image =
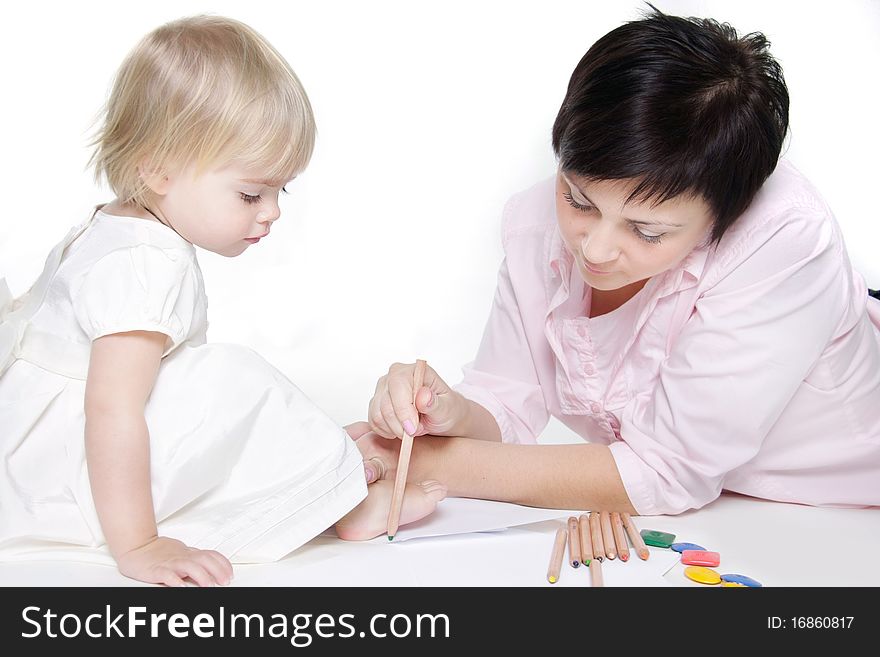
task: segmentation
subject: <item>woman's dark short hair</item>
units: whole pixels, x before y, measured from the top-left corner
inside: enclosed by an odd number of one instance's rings
[[[624,24],[602,37],[588,50],[575,69],[552,131],[553,147],[562,169],[590,180],[634,179],[638,182],[628,200],[660,202],[684,194],[699,194],[713,211],[712,241],[717,243],[727,229],[746,208],[776,165],[788,127],[789,96],[780,65],[768,52],[769,43],[762,33],[752,33],[740,38],[731,26],[707,19],[668,16],[654,9],[643,19]]]

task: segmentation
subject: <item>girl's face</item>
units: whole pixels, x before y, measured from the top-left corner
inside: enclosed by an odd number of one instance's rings
[[[258,172],[231,165],[210,169],[196,176],[192,165],[154,178],[148,183],[154,195],[149,208],[187,240],[203,248],[228,257],[237,256],[269,234],[272,223],[280,217],[278,197],[286,181],[264,180]]]
[[[653,207],[650,202],[625,202],[634,184],[631,180],[590,182],[560,170],[557,176],[556,193],[556,211],[560,230],[567,248],[573,255],[581,275],[592,288],[605,291],[614,290],[645,280],[674,267],[707,237],[712,224],[711,212],[701,197],[676,197]]]

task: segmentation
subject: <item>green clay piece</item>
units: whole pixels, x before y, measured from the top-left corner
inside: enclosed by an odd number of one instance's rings
[[[642,529],[640,534],[646,545],[663,548],[669,548],[675,539],[675,535],[668,533],[654,530]]]

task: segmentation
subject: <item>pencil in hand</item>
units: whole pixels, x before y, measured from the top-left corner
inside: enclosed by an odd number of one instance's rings
[[[414,437],[404,432],[402,439],[392,498],[387,523],[387,533],[389,541],[393,540],[399,526],[400,516],[406,484]],[[413,380],[413,406],[415,406],[415,399],[423,384],[426,366],[426,361],[419,359],[416,363]]]
[[[547,575],[547,579],[551,584],[555,583],[559,580],[562,561],[564,556],[567,536],[567,530],[564,528],[559,528],[557,531],[549,565]]]

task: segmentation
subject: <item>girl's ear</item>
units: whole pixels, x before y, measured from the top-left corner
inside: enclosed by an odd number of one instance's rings
[[[145,185],[156,195],[166,195],[170,183],[170,178],[166,169],[159,169],[149,168],[147,163],[142,163],[138,168],[138,172]]]

